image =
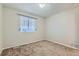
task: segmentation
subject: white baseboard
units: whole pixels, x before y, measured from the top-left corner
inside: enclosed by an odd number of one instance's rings
[[[65,46],[70,48],[79,50],[79,48],[77,48],[73,46],[66,44],[61,43],[59,42],[48,40],[48,41],[61,45]]]

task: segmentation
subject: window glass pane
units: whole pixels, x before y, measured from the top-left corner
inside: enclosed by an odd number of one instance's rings
[[[30,17],[22,16],[20,14],[20,32],[35,32],[36,30],[36,19]]]
[[[21,32],[25,32],[28,31],[28,24],[27,26],[28,22],[28,18],[23,16],[20,16],[20,30]]]

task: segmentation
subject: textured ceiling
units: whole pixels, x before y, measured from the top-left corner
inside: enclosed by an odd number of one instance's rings
[[[43,17],[47,17],[62,11],[74,8],[79,6],[79,4],[75,3],[76,4],[68,3],[46,3],[46,6],[44,8],[40,8],[37,3],[7,3],[3,5],[6,6],[13,8],[19,9],[25,12],[31,13],[31,14]]]

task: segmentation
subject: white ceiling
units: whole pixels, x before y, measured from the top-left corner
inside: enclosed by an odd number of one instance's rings
[[[40,8],[37,3],[7,3],[3,5],[6,6],[13,8],[19,9],[25,12],[26,12],[39,16],[43,17],[47,17],[62,11],[74,8],[79,6],[79,4],[75,3],[76,4],[68,3],[46,3],[46,6],[44,8]]]

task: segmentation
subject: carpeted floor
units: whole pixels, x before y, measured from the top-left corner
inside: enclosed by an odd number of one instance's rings
[[[28,44],[19,46],[18,47],[8,48],[10,49],[5,49],[3,50],[1,55],[4,56],[79,56],[79,50],[74,49],[61,45],[45,40],[41,40],[43,41],[40,41]]]

